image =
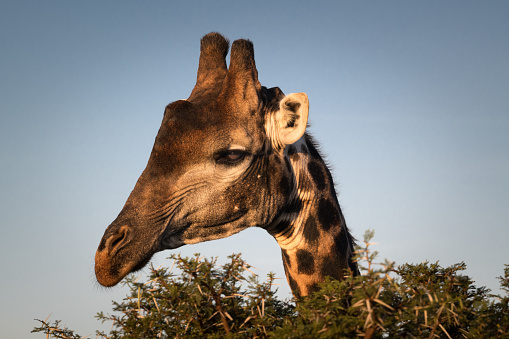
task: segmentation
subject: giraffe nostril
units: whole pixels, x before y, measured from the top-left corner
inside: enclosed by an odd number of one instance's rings
[[[107,240],[107,247],[109,251],[116,251],[122,244],[127,237],[128,230],[128,226],[122,226],[118,231]]]
[[[117,236],[111,241],[111,248],[115,248],[125,237],[124,234],[121,234]]]

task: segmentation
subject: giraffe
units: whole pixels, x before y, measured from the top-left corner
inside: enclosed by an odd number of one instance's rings
[[[275,238],[281,249],[285,273],[293,294],[298,297],[308,295],[328,276],[341,280],[346,270],[358,271],[352,258],[354,241],[347,227],[337,199],[332,177],[311,136],[306,132],[309,108],[308,96],[304,93],[284,94],[278,87],[266,88],[260,84],[254,58],[253,43],[240,38],[232,43],[229,68],[226,64],[226,57],[230,48],[229,41],[218,33],[209,33],[201,39],[200,54],[196,85],[187,100],[179,100],[167,105],[148,163],[118,216],[106,229],[96,252],[95,269],[97,281],[104,286],[114,286],[129,273],[143,268],[158,251],[226,237],[253,226],[264,228]]]

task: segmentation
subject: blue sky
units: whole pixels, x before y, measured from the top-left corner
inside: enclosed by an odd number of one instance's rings
[[[191,2],[143,1],[3,1],[0,12],[0,225],[1,289],[4,295],[0,316],[2,337],[30,338],[35,318],[59,319],[82,335],[93,334],[96,328],[105,328],[93,318],[97,311],[109,311],[112,299],[121,300],[127,288],[100,289],[93,276],[93,256],[105,228],[115,218],[146,164],[166,103],[189,96],[195,81],[201,36],[211,31],[219,31],[232,40],[245,37],[253,40],[260,82],[267,87],[278,86],[286,93],[306,91],[310,100],[310,128],[332,166],[341,205],[351,230],[359,240],[367,228],[375,229],[380,256],[401,263],[439,260],[442,266],[464,261],[473,280],[498,292],[497,280],[509,260],[509,132],[509,3],[502,1],[472,1],[296,2],[198,1]],[[264,275],[271,271],[284,278],[279,248],[265,231],[253,228],[228,239],[179,248],[185,256],[196,252],[221,258],[238,251]],[[155,256],[154,265],[163,264],[170,251]],[[279,288],[284,297],[290,292],[284,279]]]

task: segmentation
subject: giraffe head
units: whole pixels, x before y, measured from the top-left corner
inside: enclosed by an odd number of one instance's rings
[[[201,50],[196,84],[188,100],[175,101],[167,106],[148,163],[119,215],[106,230],[97,250],[95,260],[95,271],[98,282],[105,286],[113,286],[129,273],[142,268],[156,252],[195,243],[227,237],[251,226],[268,227],[274,222],[288,203],[292,192],[294,178],[290,164],[284,155],[284,147],[299,140],[305,133],[309,106],[306,94],[301,93],[286,95],[278,88],[265,88],[260,85],[254,59],[253,44],[246,40],[237,40],[232,44],[230,62],[228,69],[225,60],[229,47],[228,40],[216,33],[210,33],[201,39]]]

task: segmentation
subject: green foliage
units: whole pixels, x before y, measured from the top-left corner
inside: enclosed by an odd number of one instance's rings
[[[136,282],[132,276],[126,281],[132,293],[121,303],[114,302],[114,310],[121,315],[106,316],[100,312],[97,317],[103,321],[112,320],[117,328],[108,336],[102,332],[101,336],[112,338],[136,338],[177,337],[181,336],[192,337],[222,337],[226,334],[233,333],[247,337],[264,336],[283,321],[279,315],[287,315],[292,311],[289,307],[275,298],[272,288],[274,277],[271,273],[265,283],[258,283],[256,275],[252,274],[247,279],[243,273],[250,268],[238,255],[229,256],[230,262],[222,266],[217,266],[215,260],[202,259],[197,255],[192,258],[182,258],[178,256],[172,256],[182,274],[177,280],[167,268],[152,269],[147,283]],[[248,283],[246,291],[241,291],[242,283]]]
[[[121,303],[113,302],[114,315],[97,314],[99,320],[113,322],[113,330],[109,333],[97,332],[97,338],[232,338],[354,338],[509,338],[509,265],[505,266],[504,277],[499,277],[505,296],[494,296],[484,287],[476,288],[469,277],[460,273],[467,267],[463,262],[443,269],[438,263],[405,264],[397,267],[392,263],[375,264],[377,253],[371,250],[373,232],[366,232],[363,248],[358,249],[357,255],[362,275],[357,277],[350,276],[341,281],[328,280],[322,284],[320,290],[305,298],[287,301],[278,300],[273,289],[274,275],[270,274],[265,282],[260,283],[239,255],[232,255],[224,266],[217,265],[216,259],[209,260],[197,256],[190,258],[171,256],[181,275],[174,275],[169,268],[151,269],[147,282],[138,282],[132,275],[125,280],[130,289],[130,294]],[[59,327],[59,320],[50,325],[47,321],[40,321],[42,326],[34,328],[33,332],[45,333],[48,338],[82,339],[70,329]]]
[[[120,303],[113,301],[113,315],[98,313],[97,318],[103,322],[112,321],[114,329],[108,334],[97,331],[97,338],[177,338],[181,337],[210,338],[222,338],[227,335],[232,338],[266,337],[278,326],[283,324],[285,317],[293,314],[293,306],[289,303],[278,300],[275,296],[276,291],[272,289],[275,278],[273,274],[269,274],[266,282],[260,283],[257,276],[249,271],[250,267],[237,255],[229,256],[229,262],[221,266],[216,264],[216,259],[205,259],[197,256],[190,258],[183,258],[178,255],[173,255],[174,265],[178,268],[179,276],[174,275],[171,268],[151,269],[147,282],[138,282],[134,276],[127,277],[124,283],[130,288],[130,294]],[[82,338],[66,328],[60,329],[57,322],[53,325],[41,320],[42,327],[35,328],[33,332],[42,332],[57,338]]]
[[[374,261],[377,253],[370,250],[372,233],[367,232],[364,240],[365,246],[358,251],[359,262],[366,263],[366,267],[361,266],[364,275],[357,277],[350,277],[342,281],[327,281],[321,286],[321,290],[298,302],[295,316],[287,318],[286,324],[273,333],[275,337],[296,338],[352,338],[358,336],[371,338],[509,338],[509,265],[505,269],[505,276],[499,278],[506,296],[502,297],[490,295],[486,288],[476,288],[470,278],[458,273],[467,267],[463,262],[444,269],[436,263],[406,264],[396,268],[390,261],[375,266]]]

